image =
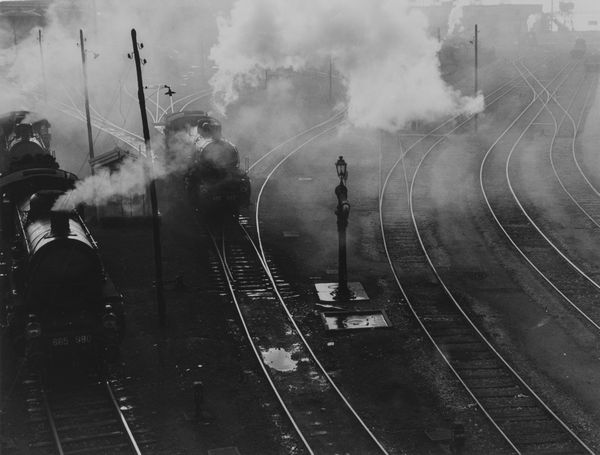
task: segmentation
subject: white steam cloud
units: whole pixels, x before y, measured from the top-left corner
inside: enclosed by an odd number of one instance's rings
[[[84,110],[81,52],[79,45],[79,30],[83,29],[86,40],[89,99],[95,124],[119,127],[133,134],[141,135],[140,113],[136,95],[135,63],[126,56],[132,52],[131,29],[135,27],[139,39],[144,45],[140,52],[148,62],[144,67],[144,83],[151,86],[170,84],[180,98],[207,88],[208,69],[205,64],[205,54],[216,38],[216,17],[221,8],[228,8],[228,0],[178,0],[174,5],[160,0],[104,0],[100,1],[52,0],[43,18],[37,24],[26,17],[13,21],[0,18],[0,86],[0,114],[13,110],[30,110],[49,120],[52,125],[52,145],[61,168],[83,175],[89,172],[87,139]],[[102,203],[114,196],[143,192],[148,181],[179,169],[184,164],[156,161],[154,171],[147,161],[142,158],[125,162],[115,175],[97,168],[96,175],[79,182],[76,190],[58,202],[72,206],[81,202]],[[127,148],[124,143],[94,127],[93,134],[96,157],[117,146]],[[208,110],[209,106],[198,103],[187,108]],[[159,135],[153,149],[160,155],[159,145],[163,139]],[[160,97],[164,107],[169,104],[161,89]],[[155,111],[153,96],[147,105],[150,111]],[[14,44],[13,31],[19,42]]]
[[[349,120],[357,126],[397,130],[413,119],[432,120],[439,116],[452,113],[475,112],[483,110],[483,97],[471,98],[463,96],[441,80],[438,56],[439,43],[427,33],[427,20],[421,12],[409,8],[408,0],[375,0],[367,3],[357,0],[296,0],[283,2],[278,0],[238,0],[234,5],[229,19],[219,18],[219,42],[212,50],[210,56],[219,68],[211,81],[215,94],[215,100],[223,109],[238,99],[240,90],[245,86],[258,86],[264,78],[265,69],[272,71],[287,69],[298,71],[321,66],[332,57],[336,69],[342,76],[346,88]]]
[[[541,19],[541,14],[537,13],[539,14],[532,14],[528,16],[527,21],[527,26],[528,32],[530,32],[534,31],[534,27],[536,27],[536,25],[540,23]]]
[[[452,8],[449,15],[448,22],[448,35],[461,34],[464,30],[464,26],[462,22],[464,13],[464,7],[471,4],[471,0],[455,0]]]
[[[111,172],[105,168],[99,169],[95,174],[77,182],[75,188],[60,196],[54,204],[54,209],[58,210],[71,209],[81,203],[96,205],[101,205],[106,203],[116,196],[144,194],[148,184],[153,179],[160,179],[176,172],[184,171],[189,164],[190,154],[194,147],[194,136],[182,131],[169,137],[169,141],[166,145],[163,137],[157,136],[151,145],[152,153],[156,158],[152,160],[141,157],[133,157],[125,159],[116,172]],[[169,154],[164,154],[165,144],[169,149]]]

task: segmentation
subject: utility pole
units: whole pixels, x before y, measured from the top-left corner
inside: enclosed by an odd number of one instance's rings
[[[475,49],[474,66],[474,96],[476,97],[478,94],[478,26],[479,25],[475,24],[474,48]],[[475,133],[477,132],[478,126],[478,116],[477,112],[474,116]]]
[[[94,170],[92,164],[91,164],[94,157],[93,141],[91,120],[90,115],[89,102],[88,85],[87,76],[86,59],[85,42],[82,29],[80,29],[80,40],[81,54],[83,75],[84,87],[85,108],[87,128],[89,150],[89,154],[91,174],[94,175]]]
[[[334,57],[330,56],[329,63],[329,102],[331,105],[332,101],[332,83],[333,63],[333,58]]]
[[[38,39],[40,51],[41,63],[41,67],[43,80],[44,90],[44,100],[47,101],[47,83],[45,71],[45,67],[43,51],[42,40],[42,31],[43,30],[39,29],[38,34]]]
[[[153,174],[149,185],[152,213],[153,238],[155,262],[155,281],[156,297],[158,308],[159,327],[163,328],[166,327],[166,308],[163,289],[163,280],[162,259],[160,233],[160,224],[157,201],[156,184]],[[154,169],[154,157],[151,150],[150,137],[145,100],[144,87],[141,68],[142,63],[140,59],[139,50],[143,45],[138,46],[136,30],[132,28],[131,32],[133,48],[133,57],[135,61],[138,86],[138,97],[140,106],[144,139],[146,147],[147,158],[151,160],[152,170]],[[146,60],[142,61],[145,65]]]

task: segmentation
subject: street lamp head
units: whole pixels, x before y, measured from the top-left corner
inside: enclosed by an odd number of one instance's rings
[[[347,168],[347,164],[343,158],[344,157],[340,156],[335,164],[338,177],[339,177],[341,182],[345,182],[347,179],[348,175]]]

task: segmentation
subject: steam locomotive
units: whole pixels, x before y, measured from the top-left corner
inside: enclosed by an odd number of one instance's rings
[[[2,197],[0,208],[1,243],[5,273],[0,273],[0,289],[2,296],[0,307],[0,319],[17,351],[28,355],[78,351],[90,349],[100,353],[114,352],[122,339],[124,330],[123,299],[105,272],[95,241],[77,210],[59,211],[53,208],[58,197],[74,187],[77,178],[74,174],[61,170],[50,147],[50,123],[44,119],[30,121],[34,114],[22,110],[0,117],[0,193]]]
[[[571,57],[576,58],[583,58],[586,53],[587,49],[587,45],[586,41],[582,38],[577,38],[573,47],[570,52]]]
[[[247,207],[250,203],[251,186],[247,172],[241,169],[239,154],[236,146],[221,136],[221,123],[203,111],[183,111],[167,115],[164,129],[166,145],[167,162],[184,162],[185,171],[183,178],[186,191],[192,204],[196,210],[204,214],[237,215],[240,209]]]

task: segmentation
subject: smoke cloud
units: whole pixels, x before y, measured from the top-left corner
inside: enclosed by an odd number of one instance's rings
[[[145,47],[139,51],[148,62],[143,68],[145,84],[149,86],[171,85],[179,98],[207,88],[208,71],[206,56],[217,35],[215,17],[222,8],[228,8],[228,0],[218,1],[178,0],[175,6],[160,0],[105,0],[99,1],[53,0],[40,24],[27,28],[24,20],[16,21],[16,30],[10,20],[0,20],[0,85],[4,88],[0,93],[1,112],[24,109],[37,112],[50,121],[53,127],[53,148],[62,167],[81,175],[89,172],[87,161],[88,146],[83,111],[83,81],[79,29],[84,31],[87,62],[89,97],[95,124],[107,126],[110,122],[127,131],[141,135],[141,130],[134,62],[127,57],[132,52],[131,29],[135,27],[139,40]],[[94,127],[94,143],[97,156],[118,145],[124,147],[129,146]],[[162,89],[159,96],[162,104],[169,105]],[[154,113],[155,107],[150,100],[147,107]],[[13,33],[18,36],[18,44],[14,46]],[[191,104],[191,109],[206,108]],[[151,95],[155,89],[148,89],[147,95]]]
[[[536,26],[540,23],[541,19],[541,14],[532,14],[528,16],[527,21],[527,28],[529,32],[532,32]]]
[[[464,11],[464,7],[469,5],[471,3],[470,0],[455,0],[452,8],[449,15],[448,22],[448,32],[449,36],[457,34],[464,32],[464,27],[462,23]]]
[[[427,33],[427,20],[420,11],[408,8],[408,0],[375,0],[367,4],[358,0],[333,0],[325,2],[316,0],[281,2],[277,0],[237,0],[228,19],[221,17],[219,21],[219,41],[210,54],[218,69],[211,81],[215,95],[215,101],[222,110],[238,99],[241,88],[260,85],[265,70],[274,71],[289,69],[296,71],[322,67],[332,58],[336,69],[342,75],[346,90],[349,120],[356,126],[378,128],[393,131],[403,127],[410,119],[431,120],[446,114],[479,112],[483,109],[483,97],[472,98],[463,96],[441,79],[438,59],[439,43]]]
[[[65,193],[58,198],[54,205],[55,210],[71,209],[82,203],[97,205],[105,204],[115,197],[125,195],[137,195],[144,194],[148,184],[153,179],[160,179],[177,172],[183,171],[188,167],[192,152],[194,148],[195,128],[191,132],[182,131],[170,136],[166,145],[163,136],[156,136],[151,145],[153,159],[146,159],[142,157],[133,157],[125,159],[116,172],[111,172],[105,168],[98,169],[95,174],[77,182],[74,189]],[[169,154],[165,153],[165,146],[169,148]]]

